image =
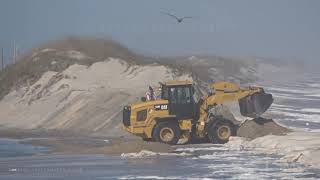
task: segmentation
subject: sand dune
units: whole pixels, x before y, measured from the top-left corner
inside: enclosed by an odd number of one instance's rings
[[[121,111],[123,106],[130,102],[138,100],[145,92],[148,85],[157,86],[159,81],[163,81],[171,79],[190,79],[189,75],[183,75],[177,76],[169,69],[163,66],[154,64],[145,66],[131,66],[121,59],[110,58],[103,61],[97,62],[89,66],[74,64],[62,72],[49,71],[43,74],[39,80],[30,86],[26,86],[11,92],[0,102],[0,110],[1,124],[6,127],[28,129],[42,128],[47,129],[66,129],[77,132],[98,133],[113,135],[113,133],[120,134],[113,127],[119,128]]]

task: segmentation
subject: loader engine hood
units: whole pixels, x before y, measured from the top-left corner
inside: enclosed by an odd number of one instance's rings
[[[130,105],[124,106],[123,110],[122,111],[123,115],[122,122],[124,126],[128,127],[134,125],[133,123],[132,125],[132,117],[135,116],[138,112],[139,111],[151,109],[158,110],[167,110],[168,108],[168,100],[159,99],[159,100],[148,101],[144,102],[140,102],[134,103]]]
[[[272,94],[265,93],[263,89],[261,89],[261,91],[245,97],[240,99],[239,101],[240,111],[243,116],[254,118],[260,117],[265,111],[267,111],[273,102],[273,99]]]

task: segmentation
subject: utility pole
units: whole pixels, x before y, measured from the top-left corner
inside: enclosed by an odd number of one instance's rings
[[[13,59],[12,57],[13,61],[12,63],[15,64],[16,58],[16,48],[15,39],[13,42]]]
[[[19,59],[19,47],[16,43],[16,45],[15,48],[16,46],[15,51],[15,64]]]
[[[1,51],[1,70],[5,69],[4,68],[4,50],[2,46]]]

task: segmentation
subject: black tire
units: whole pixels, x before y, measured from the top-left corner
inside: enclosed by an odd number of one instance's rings
[[[236,129],[235,125],[231,122],[227,120],[223,119],[219,119],[217,123],[212,124],[211,127],[208,128],[208,137],[211,143],[218,144],[223,144],[228,142],[230,136],[235,136],[236,134]]]
[[[173,145],[177,144],[180,138],[181,132],[179,127],[177,123],[173,122],[161,122],[156,125],[153,131],[153,139],[154,141]],[[168,136],[165,134],[169,134]]]

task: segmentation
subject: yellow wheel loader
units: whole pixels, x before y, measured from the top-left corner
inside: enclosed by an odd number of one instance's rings
[[[141,137],[145,140],[149,140],[171,144],[177,144],[180,139],[184,138],[190,140],[195,140],[207,139],[214,143],[226,143],[230,136],[236,135],[237,128],[239,124],[235,119],[232,113],[228,115],[225,111],[219,111],[225,104],[232,103],[236,103],[242,116],[253,118],[257,118],[268,109],[273,102],[272,95],[264,92],[263,88],[259,87],[247,87],[241,88],[236,84],[228,82],[217,82],[209,85],[211,92],[206,95],[202,95],[198,87],[192,81],[170,81],[161,84],[161,98],[147,102],[143,97],[141,101],[124,107],[123,112],[123,123],[125,130],[133,134]]]

